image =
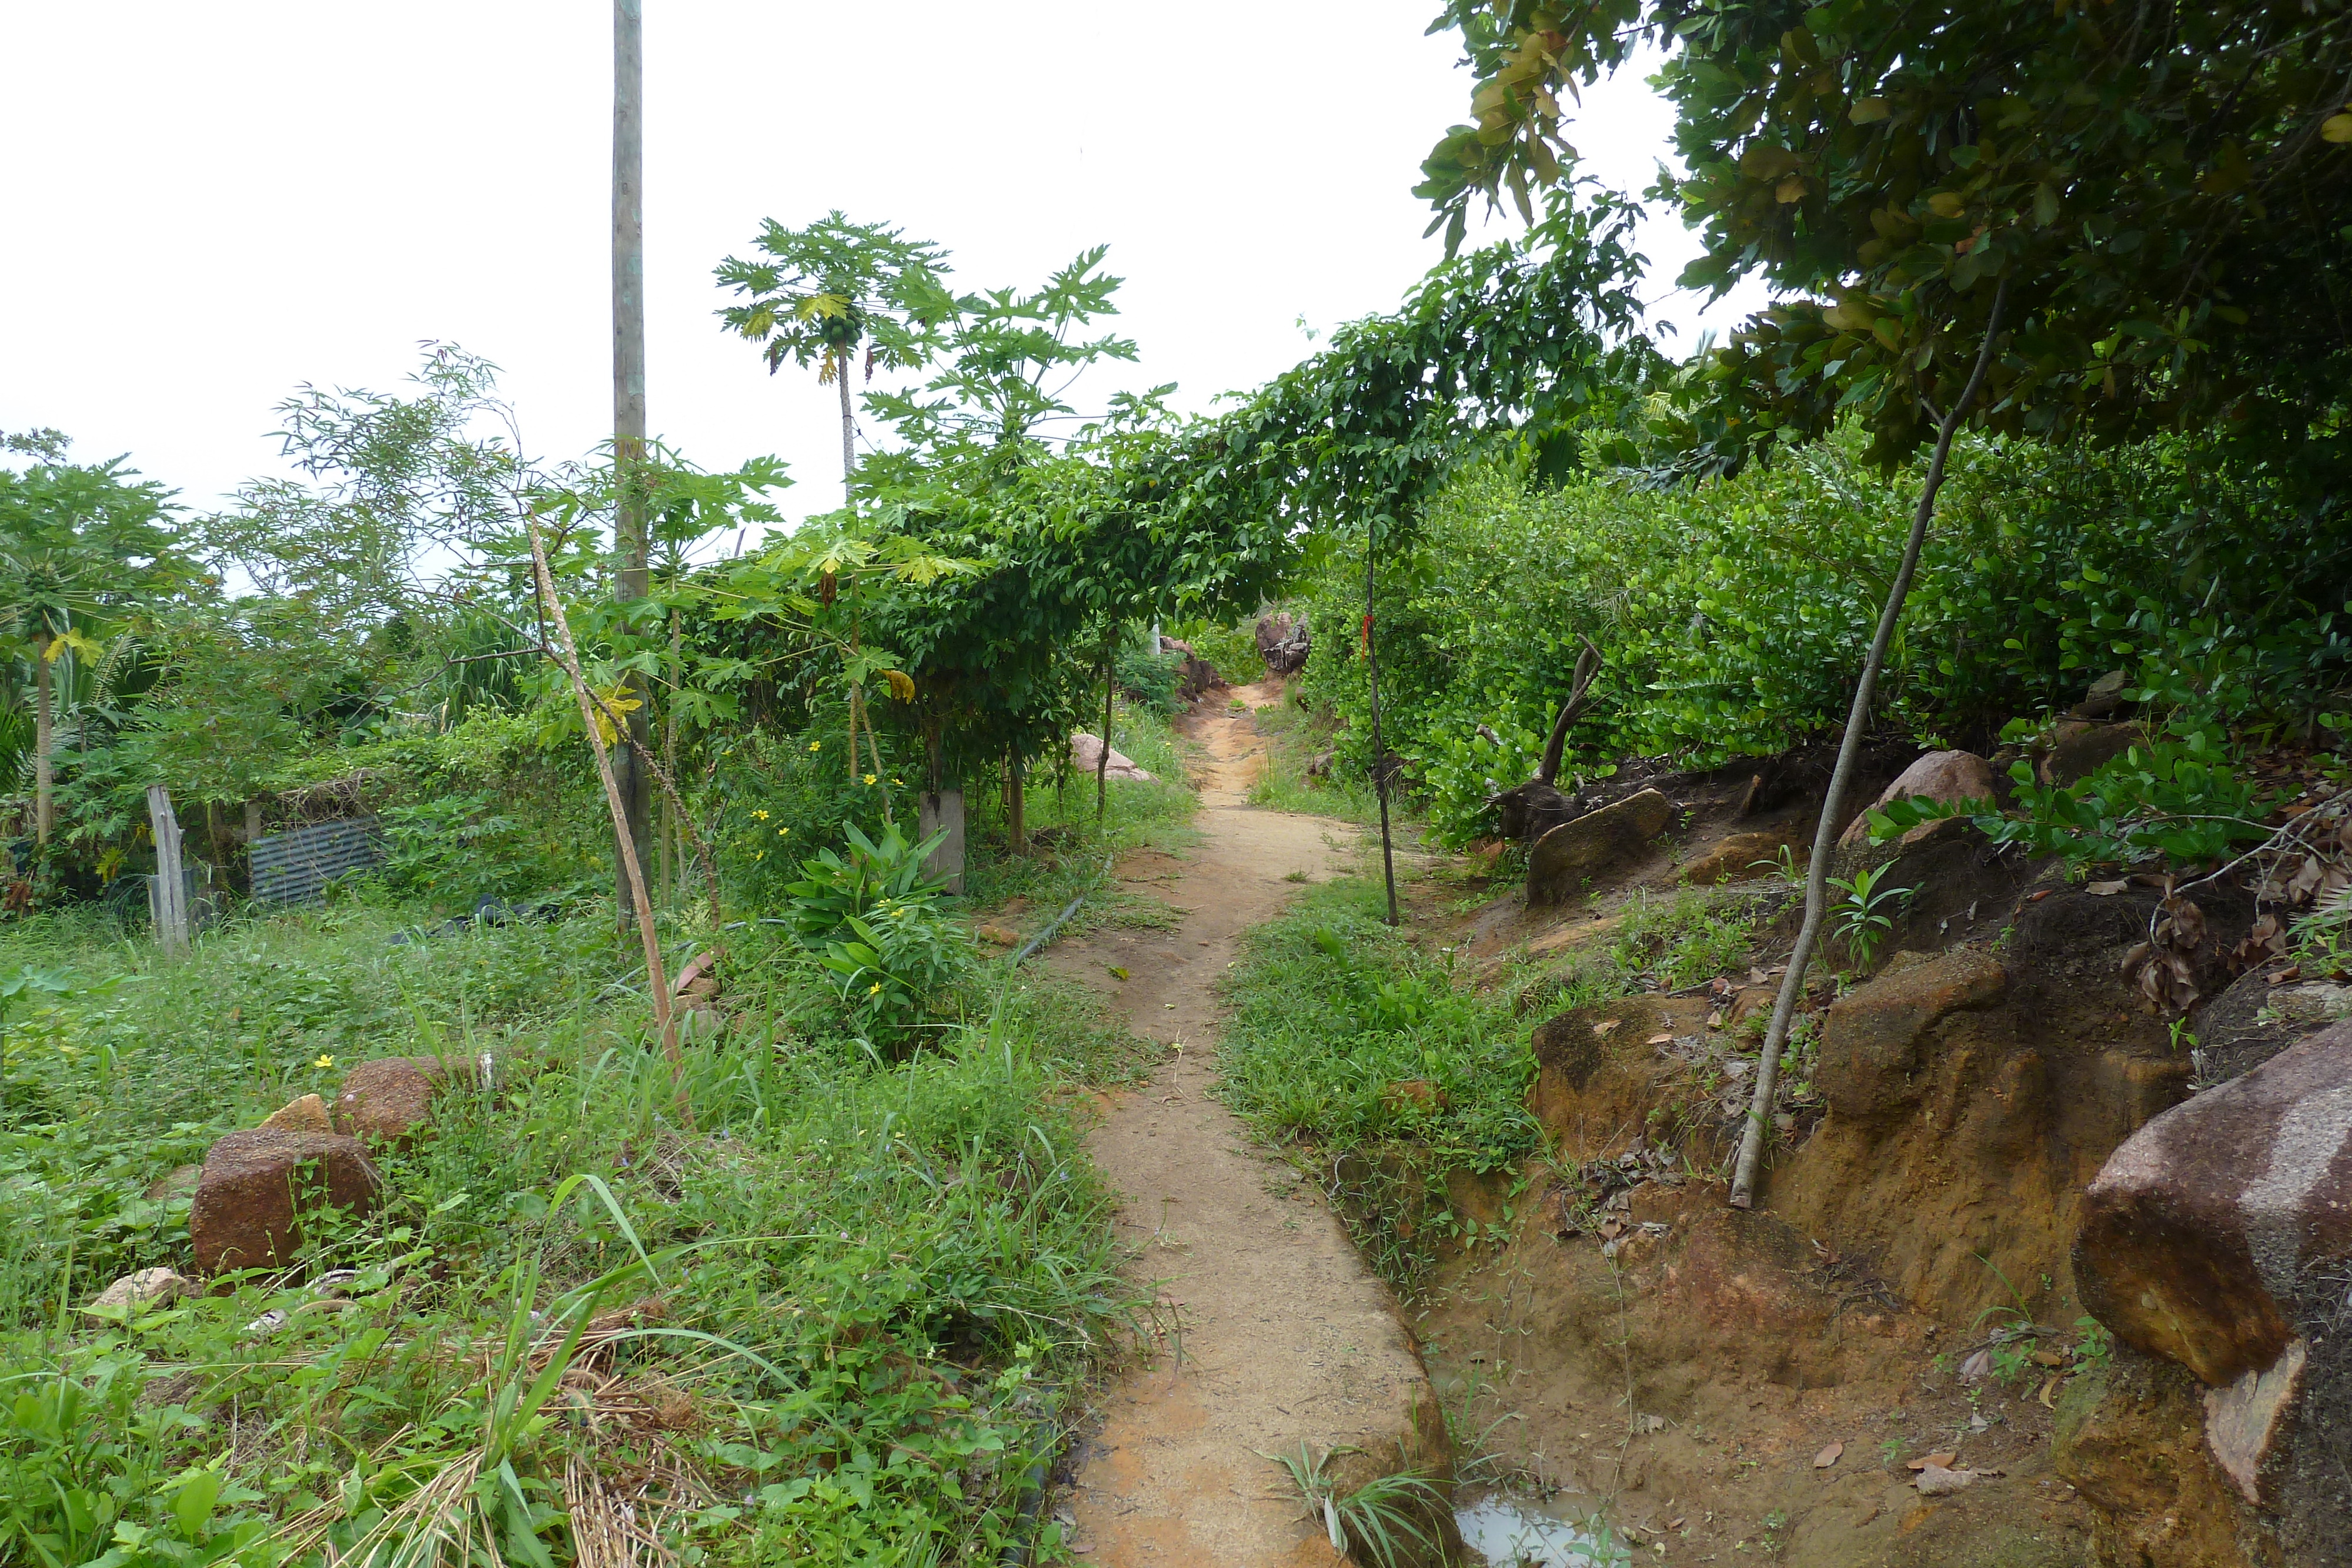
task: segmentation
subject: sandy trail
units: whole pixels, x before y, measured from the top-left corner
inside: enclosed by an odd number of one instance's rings
[[[1145,1086],[1118,1096],[1089,1142],[1096,1161],[1120,1195],[1117,1230],[1132,1279],[1157,1290],[1171,1333],[1103,1396],[1099,1426],[1076,1456],[1074,1486],[1057,1506],[1075,1518],[1074,1550],[1105,1564],[1328,1564],[1340,1561],[1266,1453],[1356,1445],[1397,1469],[1400,1438],[1426,1459],[1435,1406],[1423,1369],[1384,1287],[1368,1270],[1315,1188],[1254,1146],[1244,1125],[1213,1096],[1217,978],[1236,956],[1239,934],[1276,915],[1298,885],[1292,873],[1320,882],[1348,860],[1356,830],[1325,819],[1249,810],[1245,798],[1266,757],[1254,721],[1215,696],[1185,724],[1202,788],[1203,842],[1175,863],[1161,893],[1185,916],[1176,931],[1106,930],[1052,952],[1052,967],[1108,995],[1140,1035],[1181,1046]],[[1231,694],[1254,707],[1278,698],[1271,683]]]

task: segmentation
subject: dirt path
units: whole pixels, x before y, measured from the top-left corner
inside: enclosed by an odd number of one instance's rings
[[[1185,915],[1176,931],[1108,930],[1053,953],[1052,967],[1109,995],[1139,1034],[1181,1047],[1145,1086],[1118,1097],[1090,1141],[1095,1159],[1121,1196],[1117,1228],[1135,1280],[1156,1287],[1171,1333],[1100,1401],[1101,1425],[1079,1451],[1065,1510],[1075,1518],[1074,1550],[1107,1564],[1328,1564],[1340,1561],[1267,1453],[1354,1446],[1370,1474],[1442,1460],[1444,1435],[1426,1375],[1384,1288],[1367,1270],[1313,1187],[1253,1146],[1244,1126],[1213,1097],[1214,981],[1236,956],[1239,934],[1276,915],[1303,874],[1318,882],[1343,865],[1356,830],[1328,820],[1249,810],[1246,793],[1265,758],[1254,722],[1214,699],[1183,727],[1195,749],[1204,837],[1163,893]],[[1231,694],[1255,707],[1279,695],[1271,684]]]

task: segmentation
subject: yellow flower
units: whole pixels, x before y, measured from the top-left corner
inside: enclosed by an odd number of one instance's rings
[[[756,820],[763,821],[768,820],[770,813],[764,810],[756,810],[753,813]]]
[[[877,981],[869,987],[869,996],[875,995],[878,993],[882,988]]]
[[[892,784],[898,787],[903,787],[903,782],[900,779],[893,778]]]
[[[776,831],[779,836],[789,836],[789,830],[788,826],[779,826]]]
[[[321,1054],[316,1058],[312,1065],[318,1069],[323,1070],[332,1068],[336,1062],[334,1057],[329,1054]]]
[[[821,742],[814,740],[808,745],[808,751],[814,752],[821,750]]]
[[[877,782],[877,775],[870,773],[863,775],[863,780],[866,785],[872,786]]]

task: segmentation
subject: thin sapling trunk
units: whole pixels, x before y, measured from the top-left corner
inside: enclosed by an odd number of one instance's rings
[[[1380,810],[1383,866],[1387,903],[1386,924],[1392,927],[1400,924],[1393,871],[1391,831],[1388,795],[1388,773],[1382,733],[1375,637],[1374,595],[1375,590],[1375,521],[1367,520],[1366,590],[1363,637],[1368,670],[1372,735],[1372,768]]]
[[[36,784],[36,837],[37,849],[46,852],[54,825],[54,782],[51,753],[54,724],[52,675],[49,654],[51,640],[45,635],[35,643],[37,698],[35,764]]]
[[[1937,422],[1937,437],[1898,570],[1887,596],[1858,682],[1818,823],[1807,876],[1805,913],[1763,1042],[1756,1083],[1735,1166],[1728,1200],[1734,1207],[1751,1207],[1758,1171],[1775,1103],[1780,1060],[1825,915],[1827,877],[1843,822],[1843,810],[1879,677],[1917,566],[1954,438],[1980,392],[1988,371],[2006,300],[2007,280],[1998,288],[1971,376],[1958,398]]]
[[[1105,688],[1104,726],[1097,763],[1097,831],[1101,830],[1107,817],[1107,776],[1112,723],[1115,683],[1111,637],[1107,634],[1103,666]]]
[[[654,916],[630,827],[629,812],[598,724],[600,707],[582,673],[568,619],[558,597],[536,520],[527,522],[538,588],[557,638],[555,651],[576,697],[607,800],[625,877],[633,897],[634,914],[646,964],[655,1015],[664,1053],[673,1069],[674,1082],[682,1064]]]

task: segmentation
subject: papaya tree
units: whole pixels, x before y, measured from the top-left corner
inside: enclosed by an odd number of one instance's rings
[[[108,621],[194,575],[171,521],[174,510],[167,490],[126,467],[124,457],[92,465],[68,463],[67,439],[52,431],[5,437],[5,449],[34,459],[19,471],[0,466],[0,619],[30,656],[34,690],[35,837],[46,851],[54,827],[54,670],[60,658],[102,656]]]
[[[761,345],[772,375],[788,360],[802,367],[817,366],[819,384],[835,384],[839,392],[845,497],[849,496],[857,456],[850,379],[862,350],[868,381],[877,366],[901,371],[927,363],[934,346],[934,329],[955,304],[939,280],[947,268],[947,252],[930,242],[909,239],[898,228],[852,222],[838,209],[797,230],[767,219],[748,257],[729,256],[716,267],[717,280],[742,298],[719,312],[727,329]]]

